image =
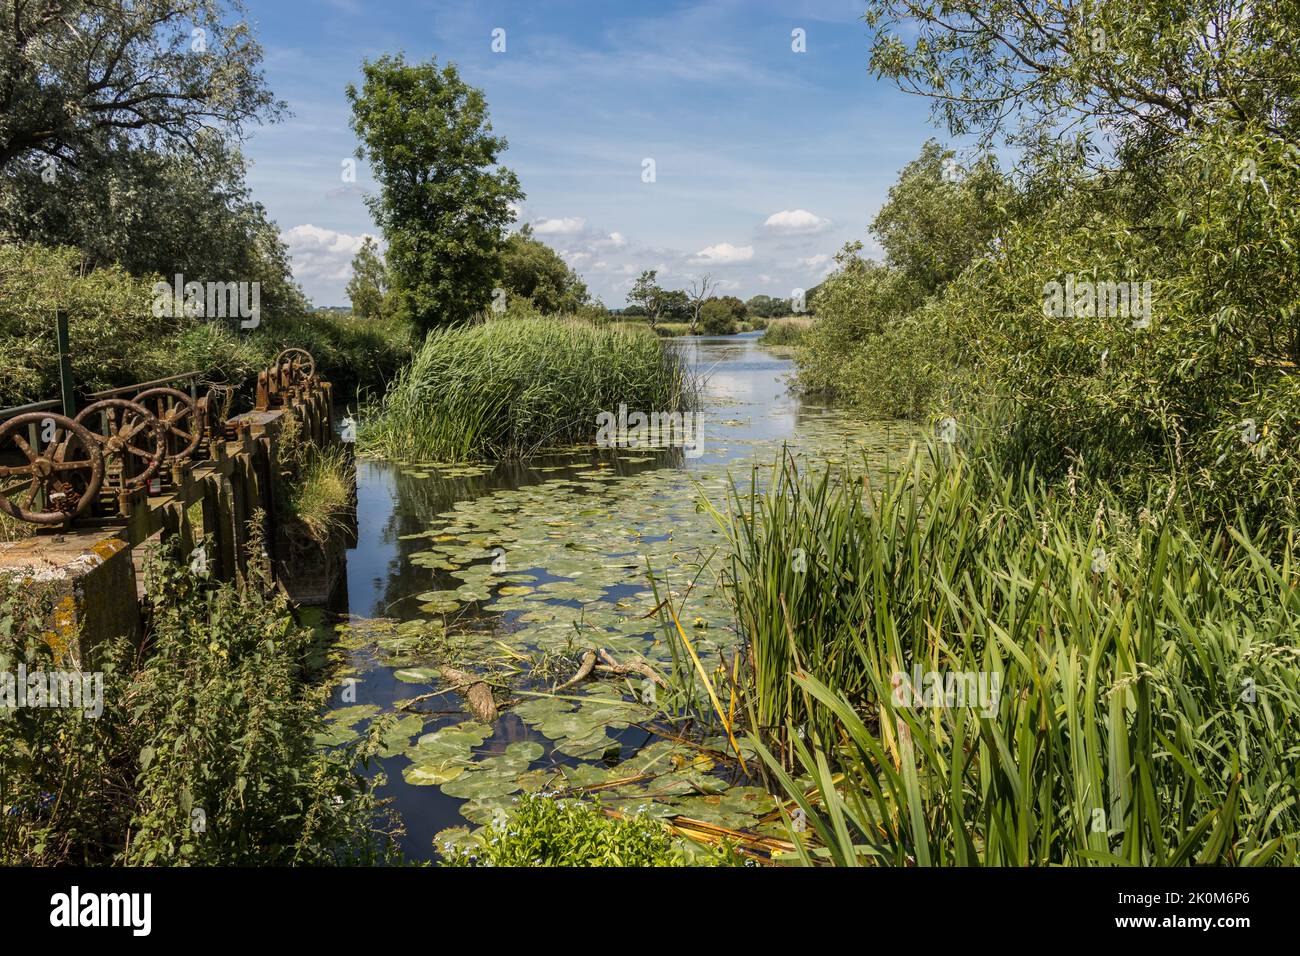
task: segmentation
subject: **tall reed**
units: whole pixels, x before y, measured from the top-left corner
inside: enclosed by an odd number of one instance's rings
[[[541,448],[594,442],[597,415],[604,410],[617,414],[620,403],[645,413],[677,411],[695,407],[696,388],[681,357],[647,330],[595,325],[576,319],[535,318],[502,320],[431,331],[411,363],[391,384],[374,417],[364,424],[359,437],[364,451],[397,459],[449,461],[522,458]]]
[[[1270,539],[1270,529],[1204,531],[1154,504],[1131,522],[1104,499],[1083,503],[1050,491],[1029,472],[1007,475],[980,454],[943,446],[923,450],[877,490],[845,471],[803,475],[786,459],[766,491],[735,489],[729,514],[718,514],[733,542],[728,581],[749,652],[739,688],[753,741],[772,775],[798,800],[815,835],[807,854],[842,864],[970,865],[1262,863],[1294,860],[1300,847],[1300,615],[1294,538]],[[988,709],[952,697],[918,701],[906,692],[915,671],[996,676],[1001,684]],[[793,779],[795,769],[811,778],[821,796],[811,801]]]

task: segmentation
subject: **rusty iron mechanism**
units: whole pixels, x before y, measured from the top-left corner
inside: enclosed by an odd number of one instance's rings
[[[271,367],[259,374],[257,383],[256,410],[266,411],[283,406],[288,399],[299,398],[304,390],[317,384],[314,356],[302,348],[287,348],[277,355]]]
[[[67,526],[76,518],[92,518],[110,521],[128,518],[135,503],[187,481],[193,462],[222,457],[226,442],[238,439],[235,423],[227,422],[238,390],[231,386],[213,386],[200,398],[194,390],[199,374],[192,374],[94,393],[74,418],[54,411],[58,401],[41,402],[11,410],[0,424],[0,512],[18,520],[42,526]],[[265,410],[281,406],[319,384],[312,355],[303,349],[287,348],[257,378],[256,409]],[[172,386],[189,382],[190,392]]]

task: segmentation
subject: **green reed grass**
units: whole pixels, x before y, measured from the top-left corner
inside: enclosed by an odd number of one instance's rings
[[[1300,842],[1300,605],[1293,539],[1265,529],[1203,531],[1154,504],[1130,522],[1103,499],[1084,503],[1050,492],[1028,472],[1008,476],[979,454],[942,446],[921,452],[875,490],[846,469],[801,475],[787,458],[765,490],[736,488],[724,525],[733,542],[728,581],[749,652],[740,691],[754,743],[772,775],[801,805],[814,834],[806,856],[846,865],[1247,864],[1294,861]],[[1001,693],[991,715],[970,707],[904,707],[891,692],[894,675],[915,665],[924,671],[1001,673]],[[821,790],[815,803],[793,779],[796,769]]]
[[[499,320],[431,332],[409,366],[393,380],[374,417],[363,426],[359,439],[365,452],[395,459],[450,461],[523,458],[543,448],[592,443],[596,437],[596,416],[602,411],[617,412],[621,402],[631,410],[671,412],[695,407],[697,390],[681,357],[646,329],[594,325],[577,319],[532,318]]]

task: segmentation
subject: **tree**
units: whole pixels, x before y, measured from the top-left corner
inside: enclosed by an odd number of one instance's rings
[[[502,285],[510,295],[530,299],[536,309],[543,313],[573,314],[590,300],[588,289],[579,275],[571,269],[553,249],[533,237],[532,229],[527,223],[520,230],[507,238],[502,253]]]
[[[423,331],[437,325],[467,321],[487,306],[500,273],[504,230],[513,217],[511,206],[525,197],[513,172],[497,164],[507,141],[492,134],[483,92],[463,82],[452,63],[439,68],[435,60],[410,66],[400,54],[363,63],[363,88],[349,84],[345,91],[352,110],[351,126],[361,140],[357,157],[368,158],[381,191],[365,201],[385,235],[389,273],[397,306]]]
[[[648,319],[651,328],[655,328],[659,320],[663,306],[664,290],[656,284],[657,270],[645,270],[637,279],[628,295],[627,300],[634,305],[641,308]]]
[[[919,295],[930,295],[957,276],[973,259],[989,250],[992,239],[1007,219],[1005,208],[1011,199],[1011,185],[1000,175],[992,158],[981,159],[967,171],[958,166],[956,154],[932,140],[925,142],[920,155],[904,167],[870,229],[879,240],[888,262],[916,284]]]
[[[709,299],[712,292],[718,284],[711,274],[705,273],[697,279],[692,281],[688,291],[691,309],[691,315],[689,331],[691,335],[696,334],[699,322],[701,310],[705,301]]]
[[[245,22],[229,22],[243,7],[212,0],[72,0],[2,0],[0,10],[0,169],[31,153],[68,162],[124,140],[190,146],[202,130],[217,128],[236,132],[249,122],[275,118],[285,109],[266,89],[260,69],[262,52]]]
[[[731,305],[721,299],[711,298],[704,303],[701,310],[701,326],[705,334],[712,335],[720,335],[733,334],[737,331],[736,316]]]
[[[367,236],[352,261],[353,275],[346,288],[355,316],[363,319],[379,317],[384,313],[384,302],[388,287],[387,271],[377,244],[372,237]]]
[[[1207,130],[1217,119],[1256,124],[1273,134],[1294,137],[1300,88],[1300,23],[1291,4],[1255,4],[1234,0],[1202,0],[1180,3],[1167,0],[1085,0],[1069,3],[1026,0],[870,0],[866,19],[874,31],[870,62],[877,75],[895,80],[902,89],[931,98],[935,114],[955,136],[977,131],[987,144],[999,132],[1044,149],[1071,128],[1108,133],[1122,141],[1146,138],[1163,143],[1186,132]]]

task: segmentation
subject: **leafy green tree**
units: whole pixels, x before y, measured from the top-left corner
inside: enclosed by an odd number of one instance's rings
[[[956,154],[932,140],[925,143],[919,156],[905,166],[870,228],[886,252],[886,261],[916,285],[919,295],[932,294],[960,273],[973,259],[987,251],[1004,218],[1011,190],[991,159],[980,160],[968,171],[959,166]]]
[[[246,23],[231,16],[242,12],[241,4],[207,0],[3,0],[0,4],[0,168],[34,156],[83,161],[87,154],[123,140],[188,147],[202,129],[232,129],[277,116],[284,110],[267,89],[260,70],[262,53]]]
[[[734,307],[723,299],[713,298],[704,303],[701,310],[701,328],[704,333],[710,335],[719,335],[734,334],[738,329]]]
[[[651,329],[656,326],[663,312],[665,292],[657,283],[657,270],[646,270],[641,273],[628,294],[627,299],[633,306],[639,308],[647,318]]]
[[[1275,136],[1294,136],[1300,83],[1300,22],[1294,4],[1248,4],[1235,0],[1078,0],[1068,3],[1028,0],[869,0],[866,18],[873,31],[870,65],[877,74],[929,99],[936,116],[955,135],[977,132],[986,142],[1003,133],[1030,147],[1031,157],[1055,144],[1065,132],[1105,132],[1124,140],[1166,142],[1187,132],[1206,131],[1218,120],[1253,124]],[[1104,158],[1104,144],[1078,143]]]
[[[259,282],[261,310],[266,319],[303,313],[307,301],[293,279],[289,258],[275,223],[252,197],[246,182],[246,162],[238,149],[218,133],[207,130],[195,136],[190,150],[154,150],[123,143],[117,148],[93,153],[61,170],[52,181],[45,181],[38,167],[18,161],[0,172],[0,232],[11,240],[78,248],[84,271],[116,263],[135,275],[159,274],[170,282],[178,272],[187,281]]]
[[[366,202],[384,233],[392,292],[400,309],[421,329],[469,320],[489,304],[500,269],[503,234],[512,217],[511,204],[524,199],[515,174],[498,163],[507,141],[492,134],[483,92],[463,82],[454,64],[408,64],[401,55],[364,62],[361,90],[349,83],[346,92],[352,111],[352,127],[361,141],[357,157],[368,158],[381,191]]]
[[[353,275],[346,288],[355,315],[360,318],[382,317],[388,285],[387,271],[376,241],[367,235],[352,262]]]
[[[531,299],[535,308],[544,314],[573,314],[589,301],[589,292],[584,282],[551,247],[534,238],[531,226],[524,224],[519,231],[508,237],[503,248],[501,260],[503,286],[510,296]]]

